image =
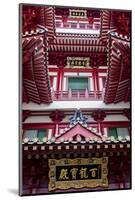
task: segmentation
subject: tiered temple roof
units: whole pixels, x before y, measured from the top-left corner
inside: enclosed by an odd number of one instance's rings
[[[129,23],[130,13],[126,12],[116,12],[118,19],[116,24],[115,11],[107,10],[92,10],[90,14],[90,9],[85,9],[84,12],[86,15],[84,19],[80,16],[80,18],[77,16],[73,17],[69,16],[71,9],[64,8],[64,10],[53,7],[41,6],[36,7],[32,6],[23,6],[23,23],[22,31],[23,35],[22,39],[23,57],[23,101],[28,103],[30,101],[40,104],[41,103],[50,103],[54,100],[51,91],[50,83],[48,72],[48,65],[53,62],[52,56],[56,62],[56,60],[54,54],[61,55],[61,59],[65,59],[61,63],[64,64],[66,57],[72,54],[76,56],[80,55],[84,56],[85,53],[90,56],[90,61],[91,67],[98,67],[99,63],[107,64],[107,58],[108,60],[108,70],[105,90],[103,99],[105,103],[116,103],[122,101],[128,102],[130,98],[130,33],[130,25]],[[98,34],[86,33],[88,34],[80,33],[67,33],[58,31],[56,25],[59,19],[66,25],[63,27],[66,31],[67,22],[77,20],[78,24],[85,20],[89,25],[96,27],[94,24],[98,18],[98,29],[100,33]],[[119,20],[121,20],[121,26],[119,26]],[[94,53],[95,57],[95,60],[92,59]],[[102,61],[98,61],[100,56]],[[60,58],[59,56],[58,62],[60,63]]]

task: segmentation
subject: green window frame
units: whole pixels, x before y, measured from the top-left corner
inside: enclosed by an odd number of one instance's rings
[[[116,140],[118,138],[117,129],[118,128],[111,127],[113,128],[109,128],[109,137],[113,136]]]
[[[128,130],[128,128],[126,127],[121,127],[115,128],[117,127],[112,127],[110,128],[109,129],[109,134],[110,138],[112,136],[114,136],[115,140],[116,139],[120,136],[124,138],[129,135]]]
[[[28,138],[30,142],[31,141],[32,141],[36,138],[38,138],[39,141],[42,141],[44,137],[48,137],[48,129],[39,129],[37,130],[26,130],[25,133],[25,138]]]
[[[68,80],[68,89],[75,90],[82,90],[80,91],[88,89],[88,78],[86,77],[69,77]]]
[[[43,141],[43,138],[48,136],[48,130],[46,129],[39,129],[37,133],[37,137],[39,141]]]
[[[30,140],[28,141],[33,141],[33,139],[37,137],[37,130],[29,130],[31,129],[25,131],[25,138],[28,138]]]
[[[120,127],[122,128],[117,128],[117,132],[118,136],[122,136],[124,138],[129,135],[128,130],[128,128],[126,127]]]

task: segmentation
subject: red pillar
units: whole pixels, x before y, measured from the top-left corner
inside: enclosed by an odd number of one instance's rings
[[[55,129],[53,137],[54,136],[58,134],[59,124],[62,120],[64,117],[64,113],[58,110],[54,111],[52,111],[51,115],[50,113],[50,117],[55,124]]]
[[[95,67],[93,69],[93,74],[94,86],[94,90],[96,94],[97,99],[98,98],[99,90],[99,80],[98,73],[98,69],[99,68]]]
[[[101,136],[102,134],[102,128],[101,121],[98,121],[98,131]]]
[[[98,69],[97,67],[94,67],[94,73],[95,85],[97,97],[99,97],[99,90],[100,92],[99,86],[99,82]]]
[[[96,85],[96,83],[95,78],[96,80],[95,75],[95,68],[93,68],[93,72],[92,75],[93,79],[94,91],[96,91],[97,90]]]
[[[62,81],[63,69],[63,67],[61,65],[58,67],[58,71],[57,74],[58,72],[57,77],[57,91],[60,91],[62,87],[61,83],[62,85]]]
[[[55,120],[57,121],[53,121],[55,125],[54,132],[53,131],[53,136],[57,136],[58,135],[59,127],[59,122],[61,121]]]
[[[101,124],[104,119],[106,116],[105,112],[99,109],[100,110],[97,110],[92,113],[92,117],[93,117],[96,122],[97,120],[98,128],[98,132],[101,136],[102,134],[102,124]]]
[[[61,91],[63,91],[63,85],[64,73],[63,68],[62,66],[61,75]]]

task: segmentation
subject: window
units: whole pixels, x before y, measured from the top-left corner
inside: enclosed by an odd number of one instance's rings
[[[117,128],[117,132],[118,136],[122,136],[124,139],[127,135],[128,137],[128,128]]]
[[[48,136],[48,130],[46,129],[40,129],[38,130],[26,130],[25,134],[25,138],[28,138],[30,140],[28,141],[32,141],[35,139],[33,138],[38,138],[39,141],[42,141],[43,138]]]
[[[88,78],[82,78],[78,77],[80,78],[68,78],[68,89],[75,90],[85,90],[87,88],[88,90]]]
[[[28,141],[33,141],[33,139],[37,137],[37,130],[26,130],[25,134],[25,138],[28,138],[30,140]]]
[[[117,136],[117,129],[115,128],[109,128],[109,135],[110,137],[113,136],[116,140]]]
[[[109,136],[114,136],[114,138],[118,138],[120,136],[124,138],[127,136],[128,136],[128,128],[124,128],[126,127],[122,128],[109,128]]]
[[[39,129],[37,135],[38,140],[41,141],[43,140],[43,138],[48,136],[48,132],[47,129]]]

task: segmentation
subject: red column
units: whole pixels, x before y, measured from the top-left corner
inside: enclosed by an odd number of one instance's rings
[[[93,74],[94,86],[94,90],[96,95],[94,96],[98,98],[99,90],[99,80],[98,73],[98,69],[99,68],[95,67],[93,69]]]
[[[101,121],[98,121],[98,131],[101,136],[102,134],[102,128]]]
[[[99,86],[99,81],[98,72],[98,68],[96,67],[94,67],[94,74],[95,86],[97,97],[100,95],[98,95],[99,93],[99,89],[100,91]]]
[[[99,91],[99,82],[98,69],[96,68],[95,72],[95,76],[97,88],[98,93]]]
[[[61,84],[63,71],[63,67],[61,66],[58,67],[58,71],[57,74],[58,72],[57,77],[57,91],[60,91],[62,86]]]
[[[97,89],[96,88],[95,75],[95,69],[93,67],[92,77],[94,90],[93,93],[94,93],[94,97],[96,100],[96,93]]]
[[[93,79],[94,91],[96,91],[97,90],[96,85],[96,83],[95,78],[96,80],[95,75],[95,68],[93,68],[93,72],[92,75]]]
[[[58,134],[59,124],[62,120],[64,117],[64,113],[58,110],[54,110],[56,111],[52,111],[52,114],[51,112],[50,117],[55,124],[55,127],[54,136]]]
[[[56,121],[55,122],[55,136],[57,136],[58,135],[59,125],[58,123],[60,122]]]
[[[92,117],[93,117],[96,122],[97,120],[98,128],[98,132],[101,136],[102,134],[102,124],[101,124],[104,119],[106,116],[105,112],[99,109],[100,110],[97,110],[92,113]]]
[[[62,66],[61,77],[61,91],[63,91],[63,85],[64,73],[63,68]]]
[[[66,15],[62,17],[63,27],[65,27],[65,23],[67,23],[67,16]]]

